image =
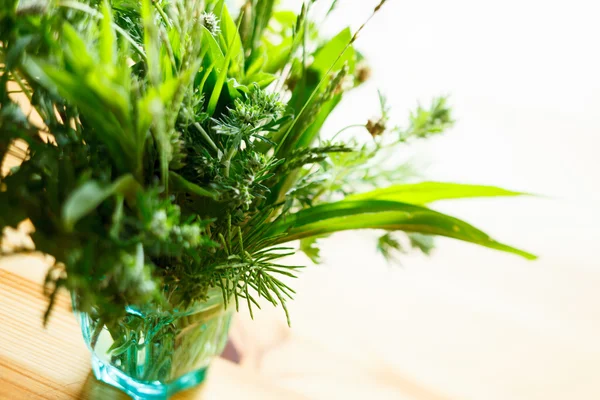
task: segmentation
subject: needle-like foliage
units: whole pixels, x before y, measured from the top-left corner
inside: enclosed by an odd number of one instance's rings
[[[301,238],[301,249],[318,261],[317,238],[348,229],[378,229],[385,232],[378,245],[384,256],[404,248],[394,232],[411,233],[409,244],[427,253],[432,246],[429,235],[445,236],[533,258],[528,254],[497,242],[469,224],[427,208],[426,203],[447,198],[517,194],[491,187],[434,183],[406,185],[407,168],[388,162],[387,157],[413,141],[439,134],[454,123],[444,97],[412,113],[407,128],[389,127],[389,109],[381,95],[382,117],[361,123],[360,135],[368,142],[342,134],[327,142],[321,138],[323,125],[345,94],[368,79],[369,70],[354,44],[358,33],[345,29],[333,38],[320,37],[309,0],[298,13],[278,10],[274,0],[248,0],[238,9],[230,10],[224,0],[4,0],[0,6],[0,161],[21,160],[0,179],[0,231],[29,219],[34,227],[32,250],[52,256],[55,263],[48,273],[47,288],[51,301],[63,286],[77,296],[81,311],[96,310],[104,321],[120,318],[126,306],[151,302],[169,310],[205,299],[210,288],[220,288],[226,302],[246,303],[250,310],[260,305],[259,297],[283,308],[294,293],[287,278],[296,276],[298,267],[282,264],[281,258],[297,251],[287,243]]]

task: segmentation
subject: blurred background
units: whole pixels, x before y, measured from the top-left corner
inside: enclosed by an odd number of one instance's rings
[[[348,96],[325,128],[334,132],[349,124],[361,123],[378,114],[377,88],[387,94],[394,121],[402,125],[419,101],[426,106],[433,97],[448,93],[457,123],[450,133],[406,150],[399,158],[416,160],[425,179],[496,185],[541,195],[530,197],[440,202],[433,207],[474,223],[496,238],[540,255],[535,262],[447,239],[439,239],[431,258],[420,255],[402,256],[400,265],[388,265],[374,249],[375,233],[342,233],[322,242],[323,265],[308,267],[296,284],[298,294],[291,306],[293,329],[289,330],[280,311],[262,311],[252,324],[244,314],[237,319],[233,337],[245,365],[258,371],[272,382],[313,399],[600,399],[600,258],[596,255],[600,236],[600,163],[599,158],[600,60],[598,44],[597,2],[580,0],[569,1],[506,0],[502,2],[467,0],[390,0],[364,31],[356,45],[368,58],[373,72],[370,82]],[[332,34],[347,24],[358,27],[379,1],[340,0],[338,10],[322,28]],[[309,260],[300,256],[289,262],[310,264]],[[283,2],[297,9],[300,1]]]

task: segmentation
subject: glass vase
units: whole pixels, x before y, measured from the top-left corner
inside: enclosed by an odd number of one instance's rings
[[[210,293],[208,300],[194,305],[184,310],[174,310],[164,311],[148,306],[143,309],[131,307],[126,308],[126,315],[119,321],[108,326],[95,317],[93,313],[76,313],[79,319],[84,339],[92,354],[92,368],[96,378],[125,392],[135,399],[167,399],[176,392],[196,386],[204,380],[210,362],[221,353],[226,345],[232,310],[224,307],[221,292],[216,290]],[[73,298],[75,308],[77,299]]]

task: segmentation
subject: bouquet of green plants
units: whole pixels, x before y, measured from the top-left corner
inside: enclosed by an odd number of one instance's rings
[[[286,277],[295,277],[299,267],[283,264],[280,259],[301,249],[318,262],[317,239],[342,230],[375,229],[383,233],[377,245],[386,256],[406,243],[427,252],[433,235],[449,237],[531,258],[529,254],[498,242],[469,224],[426,207],[432,201],[464,197],[517,195],[495,187],[428,182],[407,184],[405,166],[392,165],[386,159],[414,141],[440,134],[453,123],[445,98],[434,99],[430,107],[418,107],[405,127],[389,127],[388,109],[381,95],[381,117],[367,121],[353,121],[353,129],[326,139],[321,127],[345,95],[367,79],[370,72],[360,52],[353,45],[359,33],[346,29],[331,38],[323,38],[311,13],[314,0],[304,2],[300,12],[280,11],[275,0],[249,0],[230,10],[223,0],[3,0],[0,10],[0,161],[18,157],[21,163],[0,178],[0,229],[17,227],[23,220],[31,220],[33,246],[12,251],[37,251],[53,258],[46,282],[51,306],[58,289],[66,288],[77,297],[80,311],[95,311],[106,324],[122,318],[128,306],[152,303],[164,309],[179,309],[207,299],[210,291],[219,290],[224,302],[246,303],[250,310],[261,305],[260,298],[284,308],[294,293]],[[26,111],[16,100],[26,97],[32,109]]]

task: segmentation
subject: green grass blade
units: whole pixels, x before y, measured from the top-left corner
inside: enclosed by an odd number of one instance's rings
[[[420,206],[393,201],[377,200],[344,200],[336,203],[326,204],[303,210],[286,217],[278,222],[270,229],[269,234],[274,235],[287,233],[287,235],[277,240],[277,244],[310,237],[334,233],[339,231],[361,229],[373,229],[396,230],[448,237],[480,245],[486,247],[519,255],[528,259],[536,259],[534,255],[496,241],[480,230],[461,220]]]
[[[227,51],[217,79],[217,81],[214,87],[207,107],[207,112],[209,116],[214,115],[221,93],[227,77],[229,66],[231,62],[232,58],[236,52],[236,48],[234,45],[236,38],[239,39],[239,36],[232,35],[230,42],[228,45]],[[239,28],[240,20],[236,29]],[[208,34],[205,30],[204,35]]]
[[[87,5],[77,1],[72,1],[66,0],[57,2],[58,6],[71,9],[80,11],[88,14],[96,18],[102,19],[104,16],[103,14],[92,8]],[[141,57],[145,59],[146,55],[143,48],[139,46],[127,32],[122,28],[116,24],[112,23],[112,27],[124,38]]]
[[[101,28],[99,45],[100,43],[100,57],[102,62],[107,65],[112,65],[116,51],[116,38],[112,28],[113,24],[111,10],[109,5],[106,1],[102,3],[102,13],[103,17],[100,22]]]
[[[383,200],[396,201],[418,205],[422,205],[441,200],[482,197],[515,196],[526,195],[528,194],[508,190],[492,186],[462,184],[439,182],[421,182],[423,183],[394,185],[386,188],[378,189],[368,192],[347,196],[344,200]]]
[[[226,50],[225,53],[231,50],[231,59],[232,61],[229,70],[235,77],[244,72],[244,53],[240,36],[236,24],[230,15],[226,6],[223,6],[220,18],[221,35],[220,33],[219,38],[221,47]]]
[[[292,122],[280,139],[275,152],[278,156],[283,157],[284,152],[294,147],[291,144],[295,143],[297,139],[294,134],[294,130],[317,95],[329,80],[329,75],[336,70],[336,66],[339,70],[341,63],[345,58],[345,54],[351,47],[352,42],[351,37],[337,53],[337,57],[331,58],[331,54],[328,54],[327,57],[323,57],[324,61],[321,61],[324,65],[326,61],[330,61],[329,68],[324,70],[318,83],[302,106]],[[349,34],[349,30],[343,30],[336,38],[340,37],[348,39]],[[319,67],[321,63],[319,60],[315,60],[315,62],[319,61]],[[334,43],[338,43],[337,39]],[[330,51],[334,51],[332,47]]]

